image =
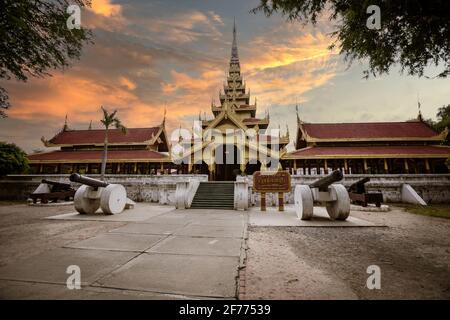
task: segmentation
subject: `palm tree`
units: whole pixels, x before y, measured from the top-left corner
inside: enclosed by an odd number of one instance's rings
[[[103,112],[103,119],[101,119],[101,123],[105,126],[104,151],[103,154],[101,170],[101,180],[105,181],[104,177],[105,175],[107,159],[108,143],[108,131],[110,126],[114,125],[114,127],[120,130],[123,134],[127,134],[127,128],[122,124],[120,119],[116,117],[117,110],[115,110],[111,113],[110,113],[102,106],[101,108]]]

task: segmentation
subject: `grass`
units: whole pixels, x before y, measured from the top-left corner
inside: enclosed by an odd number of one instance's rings
[[[415,214],[423,215],[427,216],[444,218],[446,219],[450,219],[450,204],[432,204],[425,206],[419,205],[407,204],[401,203],[403,204],[396,204],[396,206],[401,207],[405,209],[405,211]]]
[[[27,204],[27,201],[25,200],[0,200],[0,206],[5,206],[16,205]]]

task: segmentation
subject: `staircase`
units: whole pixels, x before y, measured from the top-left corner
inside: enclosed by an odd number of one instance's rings
[[[234,182],[201,182],[195,195],[192,203],[191,208],[196,209],[225,209],[234,210]]]

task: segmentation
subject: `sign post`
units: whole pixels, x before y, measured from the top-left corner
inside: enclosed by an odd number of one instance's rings
[[[266,193],[278,193],[278,203],[279,211],[284,211],[284,192],[291,192],[291,177],[288,171],[279,171],[275,173],[271,172],[264,172],[258,171],[253,174],[253,191],[261,193],[261,211],[266,211]]]

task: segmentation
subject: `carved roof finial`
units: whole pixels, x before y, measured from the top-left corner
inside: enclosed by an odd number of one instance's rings
[[[418,104],[418,113],[417,120],[422,121],[423,121],[423,118],[421,112],[421,105],[419,97],[419,94],[418,96],[417,102]]]
[[[302,120],[300,119],[299,112],[299,107],[297,102],[296,105],[296,109],[297,123],[302,123]]]
[[[68,116],[66,113],[65,120],[63,128],[63,131],[67,131],[69,129],[68,126]]]
[[[164,126],[165,125],[166,117],[167,109],[165,106],[164,111],[162,125]]]

